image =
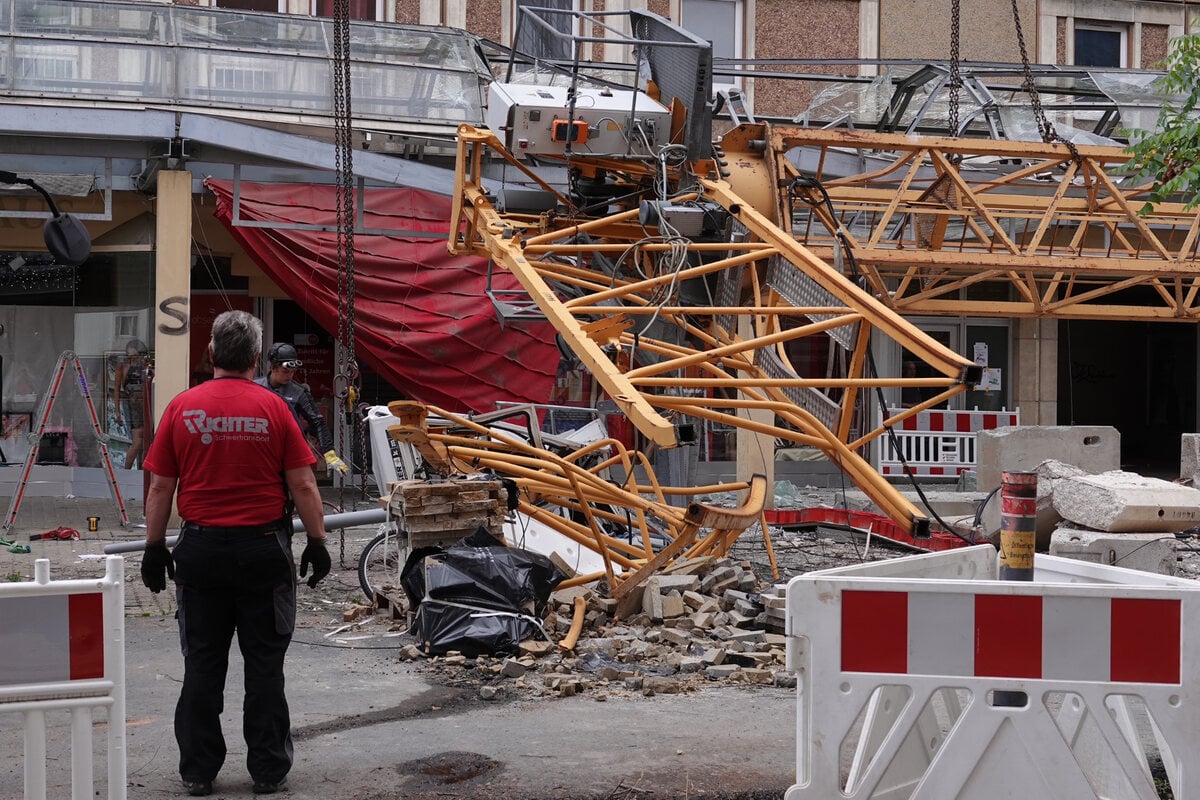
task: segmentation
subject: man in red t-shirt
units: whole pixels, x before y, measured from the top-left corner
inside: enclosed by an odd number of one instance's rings
[[[142,564],[142,580],[153,593],[165,589],[167,574],[174,578],[185,672],[175,716],[175,732],[180,751],[180,774],[190,795],[209,795],[227,752],[220,723],[230,643],[235,632],[245,661],[244,735],[247,747],[247,766],[257,795],[282,790],[294,758],[282,667],[295,622],[296,580],[291,545],[291,519],[284,511],[289,494],[307,531],[307,545],[301,557],[300,576],[312,566],[311,588],[330,571],[322,504],[311,465],[315,459],[284,400],[252,382],[261,351],[262,324],[245,311],[227,311],[214,320],[209,348],[215,377],[175,397],[165,411],[143,467],[153,475],[145,501],[146,549]],[[173,554],[165,546],[166,530],[173,498],[184,521]]]

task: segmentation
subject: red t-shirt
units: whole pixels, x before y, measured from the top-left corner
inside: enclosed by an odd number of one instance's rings
[[[176,504],[183,520],[205,526],[245,526],[266,524],[282,518],[285,500],[285,470],[308,466],[316,461],[286,403],[274,393],[246,379],[224,378],[207,381],[176,396],[167,406],[144,463],[144,468],[159,476],[178,479]]]

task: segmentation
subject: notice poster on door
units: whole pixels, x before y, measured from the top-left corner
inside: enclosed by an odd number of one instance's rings
[[[999,368],[985,368],[982,372],[981,381],[973,387],[977,391],[999,391],[1002,387],[1002,370]]]
[[[973,363],[982,367],[988,367],[988,357],[989,359],[988,344],[985,342],[975,342],[973,346]]]

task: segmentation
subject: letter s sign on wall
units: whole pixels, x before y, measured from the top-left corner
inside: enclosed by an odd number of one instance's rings
[[[188,298],[183,296],[174,296],[164,299],[158,307],[161,313],[181,323],[177,326],[170,326],[166,324],[160,323],[157,329],[162,334],[175,336],[184,335],[189,331],[190,326],[188,308]]]

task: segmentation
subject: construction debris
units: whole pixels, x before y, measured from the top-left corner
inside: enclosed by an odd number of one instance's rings
[[[1118,533],[1080,530],[1067,527],[1061,527],[1053,533],[1049,554],[1113,566],[1172,576],[1176,574],[1178,560],[1175,536],[1158,533]]]
[[[571,696],[590,693],[600,699],[614,693],[664,694],[691,691],[711,681],[795,686],[795,677],[784,670],[785,585],[761,584],[749,562],[727,558],[704,557],[675,563],[673,573],[654,575],[641,586],[639,605],[625,616],[614,616],[618,611],[603,583],[590,587],[571,587],[553,592],[543,626],[549,638],[559,642],[570,634],[573,620],[583,620],[573,650],[561,651],[554,641],[531,639],[521,642],[518,655],[452,651],[431,657],[421,645],[404,647],[400,652],[401,660],[423,663],[429,671],[445,673],[449,682],[474,681],[492,689],[485,699],[493,699],[500,693]],[[583,605],[582,617],[577,615],[576,605]]]
[[[392,484],[389,488],[388,506],[389,516],[403,520],[403,528],[408,534],[410,547],[446,546],[472,534],[481,527],[499,539],[507,504],[506,494],[501,483],[495,480],[451,479],[442,481],[407,480]]]
[[[1054,492],[1054,507],[1063,518],[1091,530],[1114,532],[1175,532],[1187,530],[1200,525],[1200,490],[1156,478],[1116,470],[1099,474],[1074,477],[1060,482]]]

